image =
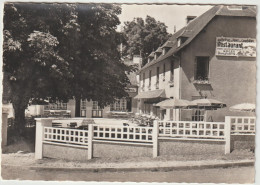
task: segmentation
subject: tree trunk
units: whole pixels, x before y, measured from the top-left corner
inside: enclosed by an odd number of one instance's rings
[[[76,103],[75,104],[75,117],[80,117],[80,107],[81,99],[79,98],[75,98]]]
[[[25,130],[25,123],[26,125],[25,116],[25,110],[27,106],[19,105],[15,105],[13,106],[14,108],[14,117],[15,115],[14,123],[14,127],[16,136],[24,136]]]

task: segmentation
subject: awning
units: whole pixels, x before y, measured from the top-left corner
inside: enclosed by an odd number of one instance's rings
[[[162,101],[156,104],[155,106],[156,106],[167,109],[175,109],[186,108],[198,106],[196,104],[190,101],[182,99],[168,99],[163,101]]]
[[[163,88],[162,90],[158,90],[143,92],[138,93],[138,95],[133,98],[137,99],[145,99],[160,98],[166,98],[165,90]]]

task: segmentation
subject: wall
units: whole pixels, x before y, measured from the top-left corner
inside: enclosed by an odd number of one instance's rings
[[[209,155],[210,154],[214,154],[218,153],[219,154],[223,154],[224,152],[225,146],[225,142],[223,141],[204,141],[196,140],[198,141],[193,140],[189,140],[165,139],[160,139],[159,137],[159,156],[166,155],[198,155],[205,154]]]
[[[141,77],[141,82],[139,88],[139,92],[145,92],[157,90],[155,85],[157,80],[157,67],[159,67],[159,88],[157,89],[164,89],[167,98],[174,98],[179,99],[179,94],[180,84],[179,77],[180,73],[179,62],[177,59],[172,59],[168,58],[161,62],[160,62],[149,67],[149,68],[145,69],[140,73]],[[144,105],[144,100],[141,100],[140,103],[139,108],[141,109],[141,113],[147,112],[145,113],[147,114],[154,114],[155,110],[154,106],[151,104]],[[174,110],[166,109],[166,114],[164,118],[167,120],[179,119],[179,115],[178,110]],[[171,87],[169,82],[171,78],[171,61],[174,60],[174,85]],[[148,88],[149,82],[149,72],[151,69],[151,87],[150,91]],[[144,90],[142,90],[143,84],[144,83],[143,79],[143,75],[145,72],[145,83]],[[165,63],[165,78],[163,72],[163,67]],[[157,112],[161,112],[161,110],[157,109]]]
[[[170,98],[171,97],[178,98],[179,96],[179,71],[179,61],[172,59],[168,58],[161,62],[160,62],[151,66],[148,68],[141,71],[141,81],[140,85],[139,92],[142,92],[141,87],[143,87],[143,75],[145,72],[145,85],[144,92],[149,91],[148,87],[149,83],[149,72],[151,69],[151,91],[156,90],[156,86],[155,86],[157,79],[157,67],[159,67],[159,89],[165,89],[166,97]],[[170,87],[169,83],[171,75],[171,60],[174,60],[174,87]],[[163,78],[163,66],[165,62],[165,78]]]
[[[254,103],[256,99],[256,59],[247,57],[225,57],[215,56],[216,42],[216,37],[225,37],[256,38],[256,22],[255,18],[237,17],[215,17],[197,37],[185,48],[181,54],[181,64],[182,68],[181,79],[181,98],[184,99],[191,100],[193,96],[205,95],[209,98],[215,99],[223,102],[227,104],[227,108],[222,109],[209,113],[208,116],[212,116],[213,121],[224,121],[224,115],[243,115],[240,113],[236,113],[228,111],[229,107],[236,104],[248,102]],[[194,76],[194,62],[196,56],[210,56],[209,85],[197,85],[193,84]],[[183,118],[186,116],[182,114]]]
[[[75,117],[75,100],[74,99],[70,99],[67,104],[67,110],[70,110],[71,112],[71,117]]]
[[[64,146],[52,144],[43,143],[43,157],[54,158],[58,159],[62,159],[74,161],[87,161],[88,159],[88,150],[85,148],[79,148],[68,146]]]
[[[255,147],[255,135],[231,135],[231,152],[232,150],[247,149],[254,149]]]
[[[148,146],[134,144],[130,144],[124,143],[125,144],[119,143],[108,142],[106,144],[105,142],[93,141],[93,155],[94,157],[111,158],[123,158],[142,157],[151,157],[153,156],[152,149],[153,151],[152,145]]]

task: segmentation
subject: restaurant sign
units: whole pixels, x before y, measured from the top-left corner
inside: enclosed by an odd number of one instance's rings
[[[256,57],[256,39],[248,38],[240,38],[222,37],[217,37],[216,40],[216,55],[219,56],[238,56],[247,57]]]

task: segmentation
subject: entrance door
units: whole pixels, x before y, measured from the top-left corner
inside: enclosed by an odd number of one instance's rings
[[[98,102],[97,101],[93,101],[92,112],[92,118],[102,118],[103,116],[103,110],[99,108],[101,107],[98,106]]]
[[[132,98],[130,97],[128,98],[127,99],[127,111],[130,112],[132,111]]]

